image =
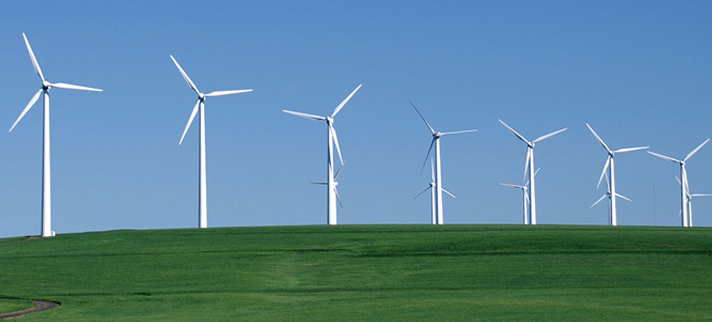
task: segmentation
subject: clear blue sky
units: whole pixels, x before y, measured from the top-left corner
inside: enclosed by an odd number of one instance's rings
[[[443,131],[478,128],[481,132],[442,139],[443,185],[459,198],[445,200],[445,223],[521,223],[521,192],[497,184],[521,182],[526,147],[496,121],[499,117],[530,139],[566,126],[569,130],[536,146],[538,220],[539,224],[607,224],[606,205],[587,208],[605,192],[595,186],[607,155],[584,125],[589,122],[612,148],[650,144],[652,151],[680,158],[712,135],[712,1],[638,1],[208,1],[3,1],[0,5],[0,140],[0,237],[38,234],[40,229],[42,119],[40,102],[30,111],[12,133],[6,132],[39,86],[20,33],[26,32],[47,79],[102,88],[104,93],[52,90],[53,229],[60,233],[121,229],[197,227],[198,133],[195,123],[182,146],[177,144],[196,98],[169,59],[172,53],[202,91],[253,88],[255,92],[206,100],[209,226],[324,224],[326,220],[325,188],[308,182],[325,180],[326,125],[282,113],[282,108],[326,115],[361,82],[363,87],[338,115],[335,123],[347,165],[338,181],[345,208],[338,210],[340,224],[429,223],[429,197],[412,198],[429,183],[429,171],[419,172],[430,141],[430,133],[407,102],[411,99],[435,128]],[[637,151],[616,157],[618,191],[635,202],[619,202],[619,225],[679,225],[678,166]],[[692,192],[712,192],[712,144],[701,150],[688,164]],[[699,226],[712,226],[712,198],[694,200],[694,223]]]

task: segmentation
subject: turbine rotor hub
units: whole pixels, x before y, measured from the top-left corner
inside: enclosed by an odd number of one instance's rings
[[[200,101],[201,100],[205,101],[203,100],[205,100],[205,93],[204,95],[201,91],[199,94]]]
[[[45,80],[46,81],[43,81],[42,85],[44,90],[48,90],[51,86],[51,83]]]
[[[443,135],[442,134],[441,132],[437,132],[433,134],[433,137],[435,138],[439,138]]]
[[[330,116],[326,117],[327,124],[328,123],[333,124],[334,120],[333,117]]]

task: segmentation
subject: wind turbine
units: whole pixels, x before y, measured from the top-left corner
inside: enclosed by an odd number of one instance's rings
[[[696,153],[706,144],[711,140],[707,139],[688,154],[684,159],[680,160],[656,153],[648,151],[648,153],[660,158],[676,163],[680,165],[681,189],[681,205],[682,223],[681,223],[683,227],[691,227],[691,216],[688,210],[689,202],[688,204],[688,199],[691,199],[689,191],[689,188],[687,176],[687,171],[685,167],[687,161]]]
[[[436,186],[435,179],[434,163],[431,157],[431,181],[428,187],[415,196],[414,199],[418,198],[421,195],[430,189],[431,195],[431,222],[433,225],[437,224],[436,207],[435,201],[436,191],[437,190],[433,188]],[[443,189],[443,193],[444,192],[451,196],[453,199],[457,197],[445,189]]]
[[[504,126],[518,138],[527,144],[527,152],[525,164],[524,177],[528,175],[529,187],[528,191],[529,195],[530,221],[529,221],[532,225],[536,225],[536,203],[534,169],[534,148],[536,143],[546,139],[567,130],[567,127],[542,136],[533,141],[529,141],[507,124],[500,119],[499,122]]]
[[[614,151],[610,149],[600,137],[587,122],[586,125],[599,142],[608,153],[607,159],[597,185],[597,190],[600,186],[600,184],[604,176],[606,175],[608,191],[600,199],[590,206],[590,209],[607,197],[609,201],[609,223],[613,226],[617,226],[616,196],[631,202],[632,200],[616,192],[615,185],[615,179],[614,156],[617,153],[622,153],[648,149],[648,146],[639,147],[623,148]]]
[[[423,165],[423,169],[433,146],[435,146],[435,191],[436,219],[436,224],[443,225],[443,215],[442,194],[443,190],[442,186],[441,169],[440,146],[440,138],[447,135],[452,135],[456,134],[469,133],[478,131],[477,129],[446,132],[440,132],[436,131],[432,128],[412,102],[409,101],[410,103],[429,129],[433,137]]]
[[[334,118],[357,91],[361,88],[362,84],[360,84],[338,105],[330,116],[322,116],[287,110],[283,110],[282,112],[305,118],[320,121],[326,121],[327,125],[327,183],[327,224],[332,225],[337,225],[337,209],[336,204],[338,196],[336,189],[336,178],[334,174],[333,159],[333,146],[335,145],[342,167],[344,163],[341,153],[337,135],[333,125]]]
[[[689,223],[689,227],[693,227],[692,216],[692,198],[695,197],[712,197],[712,194],[708,194],[696,193],[694,194],[690,194],[688,200],[688,209]]]
[[[528,211],[530,206],[529,200],[528,188],[529,182],[527,179],[522,185],[508,184],[504,183],[500,183],[500,185],[514,188],[521,189],[523,194],[523,224],[528,225],[529,221]],[[534,177],[538,173],[540,169],[537,169],[534,173]]]
[[[252,89],[240,90],[216,91],[206,94],[202,93],[192,81],[172,55],[170,57],[189,86],[192,89],[198,94],[198,99],[192,111],[179,143],[180,146],[199,109],[200,112],[199,125],[199,176],[199,228],[207,228],[207,193],[206,170],[205,126],[204,102],[207,97],[214,97],[241,93],[252,92]]]
[[[686,197],[685,199],[687,203],[688,211],[689,223],[688,221],[689,227],[693,227],[692,220],[692,201],[693,197],[712,197],[712,194],[700,193],[695,193],[693,194],[689,193],[690,189],[689,188],[689,182],[688,180],[688,185],[686,189],[687,191]],[[676,179],[680,185],[682,184],[679,178],[676,175]]]
[[[51,88],[69,89],[100,92],[103,90],[88,87],[63,83],[51,83],[45,79],[37,60],[26,36],[23,32],[23,37],[33,65],[35,71],[42,82],[42,86],[31,99],[8,132],[11,132],[29,110],[38,100],[41,93],[43,93],[43,103],[44,107],[43,120],[43,170],[42,193],[42,228],[41,226],[42,237],[50,237],[54,235],[51,226],[51,188],[50,143],[50,134],[49,93]]]

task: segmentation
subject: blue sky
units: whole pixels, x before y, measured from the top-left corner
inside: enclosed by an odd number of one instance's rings
[[[531,139],[566,126],[569,130],[536,146],[538,222],[542,224],[607,224],[606,205],[588,208],[604,191],[595,187],[607,155],[584,125],[588,121],[612,148],[650,144],[652,151],[680,158],[712,135],[712,19],[712,3],[703,1],[435,1],[212,1],[205,3],[190,1],[3,1],[0,5],[0,125],[9,128],[40,85],[20,35],[25,31],[48,80],[103,88],[103,93],[51,90],[53,201],[53,229],[59,233],[122,229],[197,227],[198,131],[195,123],[181,147],[177,144],[196,98],[169,59],[172,53],[202,91],[253,88],[255,92],[206,100],[209,226],[297,225],[326,223],[326,188],[308,184],[326,178],[326,125],[282,113],[282,109],[327,115],[359,84],[364,85],[337,117],[335,123],[347,165],[338,181],[345,207],[339,210],[339,224],[429,223],[429,197],[412,198],[429,183],[429,171],[419,172],[430,142],[430,133],[407,102],[411,99],[435,128],[444,131],[476,128],[481,131],[442,139],[443,185],[458,198],[445,200],[445,223],[521,223],[521,191],[499,186],[498,182],[521,183],[526,148],[496,120],[500,118]],[[38,234],[40,229],[42,110],[39,102],[11,133],[1,132],[0,237]],[[679,225],[678,166],[640,152],[616,156],[617,190],[635,202],[618,202],[619,225]],[[692,192],[712,192],[712,146],[707,146],[687,163]],[[712,227],[712,198],[694,200],[694,224]]]

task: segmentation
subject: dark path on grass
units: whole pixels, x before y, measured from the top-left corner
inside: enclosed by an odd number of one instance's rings
[[[35,305],[33,308],[28,309],[20,311],[12,312],[10,313],[0,314],[0,320],[8,319],[12,319],[21,317],[27,314],[37,312],[49,310],[61,305],[58,303],[46,301],[33,301]]]

